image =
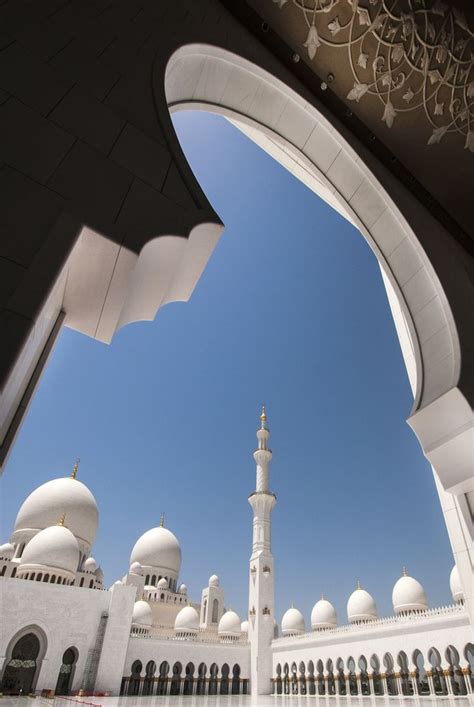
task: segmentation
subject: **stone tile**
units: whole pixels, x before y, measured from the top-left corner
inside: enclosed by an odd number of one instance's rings
[[[0,53],[0,86],[34,109],[45,115],[52,109],[65,94],[72,84],[59,76],[49,65],[42,62],[30,54],[22,47],[17,42],[9,46]]]
[[[183,206],[189,209],[193,209],[196,205],[175,164],[173,163],[169,169],[163,189],[161,190],[163,194],[174,202]]]
[[[43,186],[6,166],[0,169],[0,193],[2,197],[2,208],[0,212],[0,255],[28,268],[63,207],[64,203],[60,196]]]
[[[56,68],[67,80],[72,80],[76,82],[99,100],[103,100],[119,78],[120,75],[109,67],[103,65],[95,58],[91,54],[84,46],[81,40],[77,39],[68,45],[51,60],[50,64]]]
[[[307,141],[303,146],[302,150],[313,163],[325,174],[341,150],[341,145],[335,139],[331,133],[319,122],[310,135]]]
[[[46,62],[62,49],[74,38],[74,31],[61,31],[48,19],[42,22],[32,23],[20,28],[14,35],[18,42],[36,57]]]
[[[420,343],[423,344],[446,326],[446,322],[440,301],[438,296],[434,298],[418,312],[413,317],[415,323],[418,336]]]
[[[74,138],[30,108],[21,103],[14,98],[10,99],[0,107],[0,134],[9,136],[9,140],[3,140],[0,150],[0,159],[15,168],[34,179],[44,183],[61,161],[74,142]]]
[[[109,108],[93,97],[82,92],[79,88],[75,87],[63,99],[50,115],[52,121],[90,145],[105,153],[109,152],[125,124],[124,120],[120,118]]]
[[[388,257],[402,241],[406,236],[404,229],[392,211],[388,207],[371,227],[371,234],[379,248],[385,257]]]
[[[248,112],[256,94],[259,86],[259,81],[258,77],[254,76],[248,71],[244,71],[239,67],[234,67],[222,97],[222,104],[231,108],[240,113],[246,113]]]
[[[149,136],[158,140],[164,145],[164,138],[157,120],[155,105],[148,74],[145,69],[137,67],[135,71],[121,78],[106,98],[104,104],[110,107],[128,122]]]
[[[348,201],[349,201],[363,181],[364,177],[362,170],[352,157],[343,150],[341,150],[327,172],[327,176],[337,191]]]
[[[411,278],[405,283],[402,289],[405,297],[410,307],[410,311],[413,315],[426,305],[432,298],[436,296],[436,292],[426,269],[422,268]]]
[[[0,341],[2,341],[2,346],[0,346],[0,389],[4,386],[9,373],[13,366],[20,350],[30,332],[33,325],[32,321],[12,311],[4,310],[0,312]]]
[[[422,269],[423,264],[421,259],[410,239],[407,237],[394,249],[388,258],[389,265],[394,273],[400,287],[410,280],[416,273]]]
[[[286,105],[275,127],[276,132],[301,149],[306,142],[318,121],[314,118],[310,113],[290,99]]]
[[[274,128],[278,122],[289,100],[286,95],[282,93],[274,86],[260,78],[258,88],[249,109],[251,115],[255,117],[257,121],[270,128]]]
[[[113,148],[110,156],[115,161],[158,190],[162,189],[171,159],[169,152],[158,143],[128,123]]]
[[[231,63],[225,62],[220,62],[207,58],[204,64],[203,69],[197,82],[194,94],[194,100],[202,100],[211,103],[220,103],[221,99],[229,80],[232,71],[232,67]]]
[[[128,190],[132,181],[132,176],[113,161],[104,157],[99,153],[83,143],[78,141],[50,180],[50,186],[70,201],[75,213],[83,216],[84,222],[94,228],[100,228],[113,223],[119,212]]]
[[[20,265],[4,258],[0,257],[0,307],[4,307],[6,303],[15,290],[19,285],[26,272],[26,269]]]
[[[387,207],[386,203],[381,192],[365,177],[364,179],[353,195],[350,200],[350,204],[368,230],[373,225],[382,214]]]

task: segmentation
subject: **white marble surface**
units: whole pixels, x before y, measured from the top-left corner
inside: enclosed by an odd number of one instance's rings
[[[289,696],[262,696],[254,697],[247,695],[236,695],[234,696],[172,696],[164,697],[157,696],[151,697],[146,696],[134,697],[95,697],[87,698],[65,697],[57,698],[53,700],[39,697],[35,698],[34,703],[39,707],[69,707],[78,704],[97,707],[224,707],[229,704],[233,707],[250,707],[254,705],[261,707],[302,707],[307,704],[316,707],[408,707],[440,707],[472,707],[474,703],[474,696],[458,697],[410,697],[406,698],[390,697],[355,697],[347,698],[343,697]],[[19,707],[31,704],[32,700],[28,698],[10,697],[4,697],[1,702],[3,707]]]

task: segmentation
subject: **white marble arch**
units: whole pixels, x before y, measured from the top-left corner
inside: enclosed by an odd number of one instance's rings
[[[284,83],[256,65],[235,54],[214,46],[199,44],[182,46],[169,58],[165,74],[165,93],[170,113],[181,110],[202,110],[223,115],[358,228],[378,259],[414,396],[414,404],[408,421],[418,438],[426,456],[432,463],[454,553],[462,578],[468,603],[472,605],[474,481],[472,470],[474,420],[471,406],[457,386],[460,379],[461,365],[460,344],[453,315],[441,283],[419,239],[388,192],[395,180],[388,174],[383,186],[363,160],[363,147],[358,153],[320,111]],[[409,208],[425,208],[412,202]]]

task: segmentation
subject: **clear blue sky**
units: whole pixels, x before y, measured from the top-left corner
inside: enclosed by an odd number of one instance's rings
[[[196,600],[211,573],[220,575],[227,601],[244,618],[247,608],[248,563],[251,539],[251,510],[246,499],[256,480],[252,455],[261,401],[267,404],[273,454],[271,484],[278,497],[273,526],[278,619],[292,600],[304,612],[308,627],[310,610],[322,591],[337,607],[340,622],[346,623],[346,602],[358,579],[374,595],[381,614],[391,614],[391,590],[404,564],[425,586],[431,606],[450,602],[448,579],[453,560],[431,471],[406,420],[413,400],[376,259],[357,231],[221,117],[199,113],[181,113],[173,120],[195,175],[227,227],[189,303],[165,306],[153,323],[137,323],[120,330],[109,347],[70,330],[63,330],[13,452],[3,479],[4,540],[10,533],[18,507],[31,490],[48,479],[68,474],[77,456],[81,457],[79,476],[94,492],[100,508],[100,525],[93,553],[104,569],[107,585],[125,573],[132,545],[142,532],[158,524],[161,511],[166,511],[166,523],[181,541],[183,559],[181,577]]]

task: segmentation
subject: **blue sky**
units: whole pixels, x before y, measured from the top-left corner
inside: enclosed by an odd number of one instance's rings
[[[273,453],[270,484],[278,497],[273,526],[278,619],[292,601],[304,612],[308,627],[310,610],[322,591],[335,604],[341,624],[346,622],[346,602],[358,579],[374,596],[382,615],[391,614],[391,590],[404,564],[425,586],[431,606],[450,602],[448,579],[453,560],[431,471],[406,420],[413,400],[377,263],[361,234],[222,118],[202,113],[181,113],[174,117],[176,129],[196,177],[227,227],[189,303],[167,305],[153,323],[137,323],[120,330],[109,347],[70,330],[63,330],[10,459],[3,480],[3,540],[10,533],[18,507],[29,492],[45,480],[68,474],[77,456],[81,457],[79,478],[91,488],[100,506],[100,524],[94,551],[109,584],[126,572],[131,547],[142,532],[158,524],[161,511],[166,512],[166,525],[179,537],[183,553],[181,577],[196,600],[211,573],[218,573],[226,593],[226,604],[246,616],[252,514],[246,498],[255,486],[254,450],[260,404],[267,403]]]

